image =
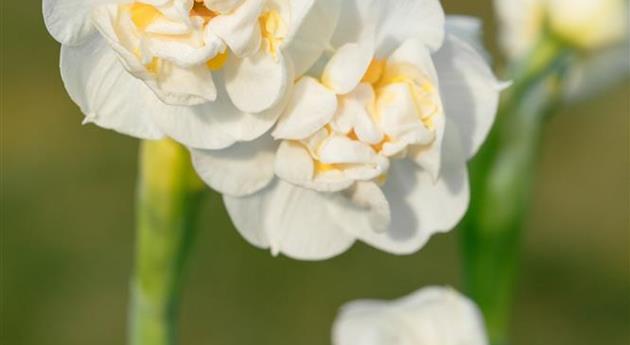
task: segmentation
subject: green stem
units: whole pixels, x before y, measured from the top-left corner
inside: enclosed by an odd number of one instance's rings
[[[168,140],[143,142],[141,148],[139,183],[137,193],[137,238],[134,273],[131,282],[131,297],[129,313],[130,323],[129,345],[174,345],[176,341],[176,322],[183,267],[190,251],[202,192],[202,184],[194,173],[187,150],[174,142]]]
[[[518,266],[520,237],[524,219],[529,204],[531,187],[540,144],[543,125],[548,114],[558,102],[561,94],[559,82],[567,55],[563,46],[552,40],[542,40],[534,52],[523,64],[512,70],[514,85],[503,100],[497,118],[497,122],[486,143],[471,164],[471,205],[467,215],[460,225],[461,234],[464,281],[467,292],[479,305],[485,317],[492,345],[507,345]]]

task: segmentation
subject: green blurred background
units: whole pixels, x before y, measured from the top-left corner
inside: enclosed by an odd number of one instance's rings
[[[66,94],[57,71],[59,45],[49,37],[42,23],[39,1],[2,1],[2,180],[1,225],[2,236],[1,343],[8,345],[98,345],[125,344],[126,306],[133,245],[133,203],[138,141],[92,126],[81,126],[82,115]],[[630,86],[627,82],[597,99],[571,106],[551,120],[545,132],[545,143],[523,246],[523,261],[514,326],[515,345],[560,344],[583,345],[622,345],[630,343],[629,200],[629,140]],[[328,262],[306,263],[274,257],[247,244],[230,225],[219,197],[214,194],[205,201],[203,222],[187,274],[180,330],[183,345],[222,344],[329,344],[329,330],[339,305],[355,298],[395,298],[428,284],[445,284],[460,287],[456,231],[435,237],[418,255],[396,258],[360,244],[348,253]],[[487,41],[491,44],[494,25],[490,1],[444,0],[447,12],[480,15],[486,20]]]

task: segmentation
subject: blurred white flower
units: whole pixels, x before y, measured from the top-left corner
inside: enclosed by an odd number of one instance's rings
[[[327,37],[314,37],[301,25],[314,4],[312,0],[43,0],[44,17],[49,31],[62,44],[61,69],[63,80],[70,95],[86,115],[86,121],[145,139],[156,139],[168,136],[190,147],[210,149],[224,148],[236,142],[256,139],[272,127],[286,102],[294,76],[291,59],[314,61],[324,49],[318,42],[326,42]]]
[[[499,21],[499,35],[501,46],[508,57],[513,60],[525,58],[538,41],[548,32],[579,51],[579,58],[568,72],[568,87],[567,96],[572,99],[581,98],[592,94],[619,80],[627,77],[630,72],[630,41],[628,21],[629,9],[627,0],[495,0],[495,6]]]
[[[370,300],[356,301],[343,306],[335,322],[333,329],[332,341],[333,345],[426,345],[430,344],[451,345],[485,345],[489,344],[484,327],[483,317],[474,303],[458,293],[448,288],[429,287],[420,290],[406,297],[393,301],[382,301]]]
[[[480,27],[474,19],[459,17],[446,27],[442,8],[437,0],[406,1],[362,0],[342,0],[343,8],[330,53],[324,57],[303,77],[297,80],[291,98],[271,136],[250,144],[242,144],[223,151],[193,150],[194,165],[202,178],[212,187],[223,193],[227,209],[240,233],[254,245],[295,258],[311,260],[325,259],[342,253],[358,239],[383,250],[398,254],[413,253],[423,246],[432,234],[453,229],[468,207],[469,195],[466,161],[473,156],[485,138],[494,120],[500,87],[484,59],[466,39],[480,36],[474,31]]]

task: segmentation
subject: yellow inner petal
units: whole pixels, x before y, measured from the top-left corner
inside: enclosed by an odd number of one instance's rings
[[[144,30],[152,23],[158,18],[163,15],[155,7],[142,3],[136,3],[131,4],[130,11],[131,19],[138,29]]]
[[[212,59],[207,61],[207,67],[212,71],[217,71],[222,69],[226,62],[229,56],[229,53],[227,49],[223,52],[217,55]]]

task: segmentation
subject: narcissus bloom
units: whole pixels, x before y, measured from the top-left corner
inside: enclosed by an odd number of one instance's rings
[[[314,0],[43,0],[45,22],[52,35],[62,44],[61,59],[62,76],[69,94],[86,115],[86,121],[145,139],[156,139],[168,136],[190,147],[210,149],[224,148],[236,142],[256,139],[272,127],[286,103],[294,77],[292,60],[297,59],[302,64],[312,63],[325,48],[320,42],[326,42],[331,35],[323,29],[318,37],[302,25],[312,10],[327,11],[327,1],[320,2],[313,8]]]
[[[380,301],[372,300],[356,301],[343,306],[334,324],[332,339],[333,345],[424,345],[429,344],[452,345],[485,345],[489,343],[484,328],[483,318],[474,303],[451,289],[435,287],[428,287],[420,290],[409,296],[393,301]]]
[[[469,195],[466,162],[478,150],[494,120],[500,87],[482,56],[466,39],[477,36],[478,22],[469,18],[455,18],[447,22],[437,0],[391,1],[343,0],[340,21],[330,44],[332,48],[306,75],[298,79],[286,108],[272,134],[249,144],[236,145],[224,151],[193,150],[194,163],[201,177],[212,187],[223,193],[227,209],[240,233],[254,245],[295,258],[313,260],[329,258],[346,250],[358,239],[383,250],[398,254],[413,253],[423,246],[433,233],[451,230],[467,210]]]
[[[628,60],[630,53],[630,42],[628,21],[629,11],[627,0],[494,0],[499,22],[500,43],[503,50],[510,59],[516,60],[524,58],[543,36],[550,34],[579,52],[579,57],[568,74],[569,81],[567,96],[572,99],[584,97],[597,92],[614,82],[630,74],[630,64]]]

